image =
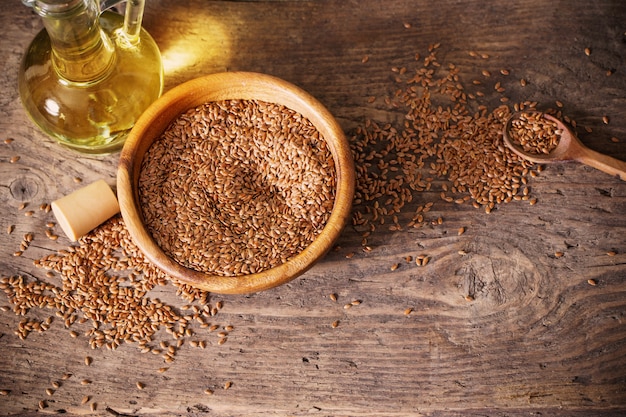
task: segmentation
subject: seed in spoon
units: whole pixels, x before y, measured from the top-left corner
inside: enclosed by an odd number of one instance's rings
[[[562,131],[554,121],[544,118],[543,113],[533,112],[522,112],[516,119],[512,120],[509,135],[513,144],[526,153],[538,155],[548,154],[556,148],[559,142]]]

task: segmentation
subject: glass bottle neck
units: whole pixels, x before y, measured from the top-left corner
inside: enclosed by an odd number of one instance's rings
[[[115,58],[115,49],[113,43],[100,26],[98,4],[93,0],[36,0],[34,8],[42,18],[44,26],[50,38],[52,50],[52,59],[54,67],[61,78],[73,83],[90,83],[95,82],[107,75],[113,66]]]

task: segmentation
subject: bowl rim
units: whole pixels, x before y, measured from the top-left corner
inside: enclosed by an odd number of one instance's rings
[[[148,260],[172,278],[180,282],[209,292],[225,294],[240,294],[260,291],[272,288],[290,281],[304,273],[328,252],[341,233],[350,218],[355,189],[355,171],[352,153],[344,131],[330,112],[315,98],[299,87],[282,79],[270,75],[253,72],[224,72],[202,76],[183,83],[171,89],[154,102],[138,119],[127,138],[121,152],[117,175],[117,191],[121,214],[132,240]],[[188,268],[171,259],[156,243],[144,226],[139,205],[138,191],[136,186],[141,168],[141,160],[152,143],[174,119],[184,112],[207,102],[227,99],[260,100],[282,105],[298,112],[310,120],[324,138],[334,137],[333,141],[327,142],[335,163],[337,188],[331,215],[319,235],[302,251],[283,264],[257,273],[229,277],[210,274]],[[146,136],[150,140],[142,140]]]

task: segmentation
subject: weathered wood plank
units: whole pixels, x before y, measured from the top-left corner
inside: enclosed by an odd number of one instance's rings
[[[196,324],[170,365],[158,354],[142,353],[136,344],[124,344],[116,350],[89,348],[87,335],[91,322],[71,326],[79,335],[73,338],[53,309],[31,309],[27,318],[54,318],[49,330],[20,341],[14,333],[22,317],[0,311],[0,388],[11,391],[0,399],[0,414],[39,415],[38,402],[46,400],[45,413],[89,414],[91,403],[97,403],[96,412],[105,415],[332,415],[517,416],[535,414],[562,416],[619,415],[626,410],[626,184],[576,163],[550,166],[528,183],[537,205],[522,201],[501,205],[490,214],[466,204],[447,203],[439,199],[439,179],[430,192],[417,193],[411,207],[434,200],[429,219],[443,218],[442,224],[393,232],[381,226],[367,239],[372,252],[363,252],[361,232],[349,226],[333,252],[304,276],[282,287],[249,296],[210,296],[212,306],[220,299],[225,305],[210,322],[234,327],[226,343],[218,346],[219,337]],[[402,121],[402,110],[390,110],[383,100],[395,92],[393,67],[417,68],[416,52],[423,58],[429,45],[440,42],[439,59],[442,65],[456,64],[468,92],[484,91],[480,102],[494,109],[505,95],[511,102],[538,101],[545,108],[564,103],[563,112],[577,122],[580,139],[590,147],[626,161],[626,67],[625,3],[611,0],[589,7],[586,2],[490,1],[477,6],[461,2],[362,1],[220,2],[159,0],[148,2],[144,23],[161,48],[167,66],[166,89],[203,74],[227,70],[258,71],[278,76],[305,88],[328,107],[348,133],[369,118],[382,123]],[[0,143],[0,243],[0,274],[56,282],[31,262],[70,244],[63,236],[56,242],[45,237],[45,224],[54,218],[38,208],[80,186],[75,177],[86,183],[102,177],[114,184],[117,157],[80,156],[45,139],[28,121],[19,103],[16,82],[20,56],[41,25],[38,18],[20,5],[0,5],[0,24],[4,29],[0,45],[0,140],[14,138],[13,143]],[[180,309],[187,304],[172,285],[155,287],[148,296]],[[13,257],[25,233],[35,232],[35,239],[21,257]],[[403,258],[428,254],[430,263],[421,267]],[[176,342],[161,329],[152,345]],[[408,208],[398,219],[405,226],[413,214]],[[61,384],[51,396],[45,393],[56,380]],[[492,88],[499,81],[506,91],[501,95]],[[11,306],[4,294],[0,294],[0,306]],[[202,339],[205,349],[191,345]],[[361,304],[343,308],[355,299]]]

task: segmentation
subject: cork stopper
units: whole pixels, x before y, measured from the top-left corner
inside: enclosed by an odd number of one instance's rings
[[[52,210],[60,226],[70,240],[75,241],[118,213],[120,209],[117,199],[113,191],[107,183],[103,180],[99,180],[55,201],[51,204]]]

